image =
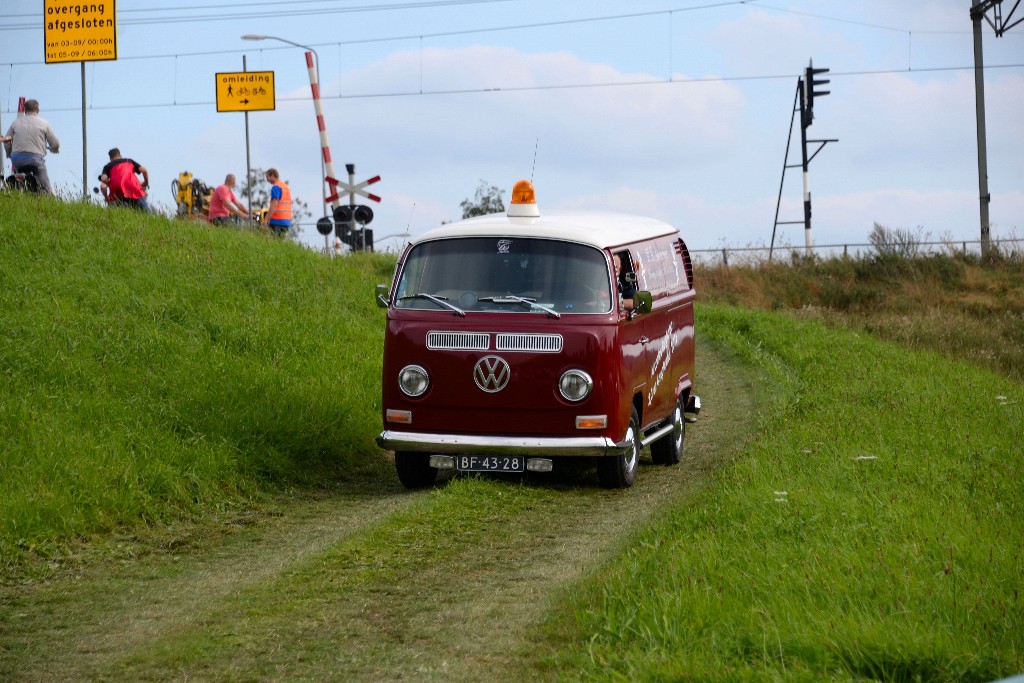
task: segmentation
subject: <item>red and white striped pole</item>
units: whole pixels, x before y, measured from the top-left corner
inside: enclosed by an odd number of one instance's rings
[[[0,146],[0,184],[2,184],[3,178],[5,175],[4,150],[2,146]],[[17,109],[17,117],[24,116],[26,98],[24,97],[19,97]],[[3,135],[3,129],[0,125],[0,135]],[[12,163],[12,173],[14,172]]]
[[[334,169],[331,157],[326,127],[321,100],[318,67],[318,59],[314,60],[314,55],[313,51],[307,51],[305,55],[311,84],[311,90],[320,138],[322,155],[322,163],[325,176],[322,185],[326,182],[326,178],[334,178]],[[335,209],[339,204],[337,195],[332,193],[332,198],[324,197],[324,208],[326,214],[326,205],[329,200],[332,204]]]

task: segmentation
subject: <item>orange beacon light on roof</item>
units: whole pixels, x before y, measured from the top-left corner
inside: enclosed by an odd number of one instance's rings
[[[536,203],[534,186],[530,181],[524,180],[517,181],[513,188],[511,201],[507,215],[510,217],[539,217],[540,213]]]

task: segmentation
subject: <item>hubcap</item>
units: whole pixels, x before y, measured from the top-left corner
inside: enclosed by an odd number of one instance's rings
[[[677,450],[681,449],[682,444],[684,423],[682,410],[677,403],[673,416],[674,438]]]
[[[637,463],[639,454],[639,445],[635,437],[635,433],[631,425],[627,433],[627,439],[631,444],[626,465],[627,470],[631,470],[634,469]]]

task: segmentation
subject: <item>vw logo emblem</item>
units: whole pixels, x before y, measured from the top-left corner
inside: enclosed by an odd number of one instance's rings
[[[506,387],[510,379],[510,369],[508,363],[499,356],[485,356],[475,364],[473,372],[474,381],[481,390],[488,393],[497,393]]]

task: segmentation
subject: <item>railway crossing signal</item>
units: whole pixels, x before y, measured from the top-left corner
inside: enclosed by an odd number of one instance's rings
[[[374,194],[367,192],[364,188],[381,180],[379,175],[359,183],[354,183],[352,179],[354,172],[354,165],[349,164],[346,166],[351,166],[353,171],[350,175],[350,181],[347,183],[328,176],[325,180],[331,188],[331,194],[326,199],[328,203],[333,202],[339,198],[339,188],[343,194],[350,194],[350,203],[354,203],[354,196],[359,195],[370,199],[379,203],[382,199]]]
[[[358,183],[354,181],[355,168],[354,164],[345,164],[350,178],[347,183],[328,176],[325,181],[331,186],[331,195],[326,198],[327,202],[336,202],[339,198],[339,192],[349,195],[349,203],[336,205],[333,212],[336,236],[344,243],[349,245],[353,251],[373,251],[373,231],[365,226],[372,222],[374,213],[371,208],[365,205],[357,205],[354,198],[358,195],[379,203],[382,199],[364,188],[381,180],[379,175]],[[317,230],[321,230],[319,222]]]

